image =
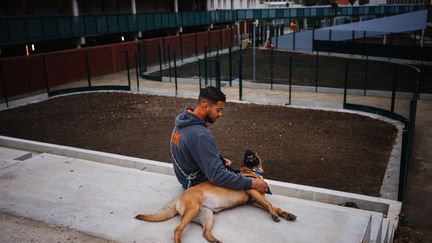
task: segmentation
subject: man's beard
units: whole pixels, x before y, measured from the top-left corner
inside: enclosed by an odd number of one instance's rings
[[[215,121],[215,119],[212,119],[207,113],[204,118],[206,122],[211,123],[209,124],[213,124]]]

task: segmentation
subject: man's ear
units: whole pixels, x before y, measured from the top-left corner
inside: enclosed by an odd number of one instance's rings
[[[209,105],[207,101],[203,101],[201,104],[201,106],[202,110],[207,111],[209,107]]]

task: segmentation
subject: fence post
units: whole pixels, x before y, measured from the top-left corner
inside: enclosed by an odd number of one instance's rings
[[[278,46],[279,32],[277,27],[276,31],[277,30],[275,39],[276,41],[276,47],[278,50]]]
[[[332,40],[332,29],[329,29],[329,47],[328,54],[329,56],[332,49],[332,42],[331,44]]]
[[[318,73],[319,63],[319,59],[318,50],[316,53],[315,71],[315,92],[319,91],[318,90]]]
[[[393,81],[392,90],[391,107],[391,112],[394,112],[395,100],[396,89],[397,81],[398,64],[395,63],[394,66],[394,70]]]
[[[292,55],[290,55],[289,70],[289,105],[291,105],[291,101],[292,89],[292,64],[293,60]]]
[[[171,52],[169,44],[168,46],[168,73],[169,81],[171,84]]]
[[[163,57],[164,64],[166,67],[166,55],[165,42],[165,38],[163,35],[162,39]]]
[[[223,49],[222,46],[222,41],[223,43],[222,36],[222,29],[220,29],[219,32],[219,41],[218,50],[222,50]]]
[[[129,59],[128,50],[126,50],[125,53],[126,65],[127,71],[128,85],[130,91],[131,89],[131,85],[130,74],[130,70]]]
[[[85,54],[86,68],[87,73],[88,87],[91,87],[91,80],[90,65],[89,60],[88,51],[85,51],[84,54]]]
[[[137,44],[137,49],[136,54],[137,54],[136,56],[137,62],[136,66],[137,64],[136,69],[140,68],[139,69],[139,72],[137,73],[141,73],[141,60],[140,56],[141,52],[141,47],[139,41]]]
[[[239,62],[239,100],[242,100],[242,55],[240,51]]]
[[[314,47],[313,49],[315,37],[315,27],[312,31],[312,53],[314,49]]]
[[[143,52],[144,60],[143,58],[144,62],[144,71],[147,71],[147,63],[146,52],[146,48],[145,41],[144,39],[143,48]]]
[[[198,55],[198,46],[197,42],[198,40],[197,36],[197,32],[195,32],[195,53],[197,57]]]
[[[346,57],[345,64],[345,69],[344,86],[344,95],[343,102],[344,108],[346,103],[347,97],[347,93],[348,77],[349,61],[348,57],[347,59]]]
[[[233,77],[232,72],[232,48],[230,45],[229,50],[229,86],[232,87],[232,81]]]
[[[135,71],[136,69],[136,74],[137,86],[137,90],[139,93],[139,56],[138,52],[135,52],[135,57],[136,67]]]
[[[366,30],[364,30],[363,33],[363,44],[365,44],[366,40]]]
[[[364,96],[366,96],[367,89],[368,77],[368,56],[366,56],[365,72],[365,76],[364,89]]]
[[[215,78],[216,86],[219,90],[221,89],[221,85],[220,70],[220,61],[221,60],[217,59],[215,61]]]
[[[8,100],[7,88],[5,78],[4,80],[3,65],[0,64],[0,75],[1,73],[0,77],[2,81],[2,86],[4,93],[4,97],[6,105],[6,107],[9,107]]]
[[[175,88],[175,94],[177,97],[178,91],[177,77],[177,73],[176,58],[176,54],[174,51],[173,55],[174,63],[174,72]]]
[[[183,58],[183,35],[181,31],[180,36],[180,49],[181,61],[183,62],[184,61]]]
[[[199,78],[199,85],[200,91],[202,87],[201,82],[201,67],[202,59],[200,59],[198,60],[199,68],[198,66]]]
[[[161,81],[162,81],[162,64],[161,51],[161,47],[159,43],[158,48],[159,64],[159,73]]]
[[[407,148],[408,144],[407,143],[408,137],[408,133],[405,127],[403,130],[401,152],[400,171],[399,177],[398,196],[398,200],[401,201],[403,200],[403,196],[404,192],[406,177],[407,159],[408,158],[407,153]]]
[[[273,61],[274,55],[274,51],[272,47],[270,51],[271,56],[270,65],[270,78],[271,90],[273,90],[273,73],[274,59]]]
[[[208,43],[209,53],[211,53],[211,32],[212,31],[208,30]]]
[[[208,48],[204,47],[204,68],[205,82],[205,86],[207,86],[208,82],[207,67],[207,49]]]
[[[48,73],[46,59],[46,55],[43,55],[43,61],[44,73],[45,83],[48,95],[49,97],[50,91],[49,86],[49,82]]]
[[[293,51],[295,51],[295,43],[296,35],[296,31],[294,28],[293,37],[293,42],[292,43],[293,47]]]

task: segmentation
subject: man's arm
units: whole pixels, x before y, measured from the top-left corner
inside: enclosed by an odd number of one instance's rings
[[[260,191],[264,191],[267,187],[266,183],[262,180],[253,179],[245,177],[239,174],[231,172],[224,167],[215,143],[213,137],[209,134],[203,134],[198,137],[191,145],[192,145],[190,150],[193,158],[197,162],[199,167],[202,172],[208,179],[212,183],[219,186],[240,190],[254,188]]]

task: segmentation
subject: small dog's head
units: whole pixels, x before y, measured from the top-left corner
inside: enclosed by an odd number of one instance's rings
[[[262,162],[258,155],[254,152],[248,149],[245,152],[243,165],[244,167],[253,168],[258,167],[262,167]]]

